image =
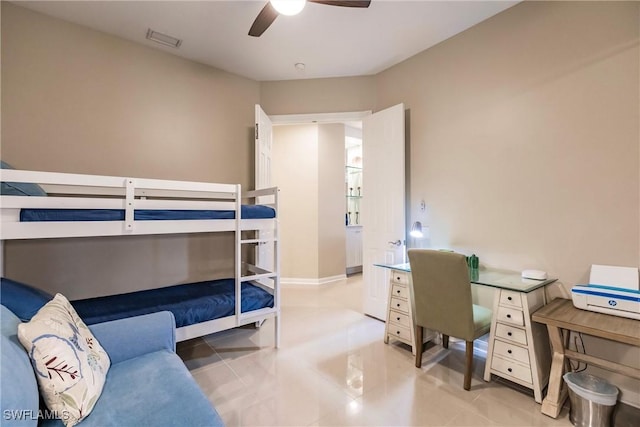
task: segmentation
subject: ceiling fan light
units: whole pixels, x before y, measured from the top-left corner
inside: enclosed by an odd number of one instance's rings
[[[280,14],[290,16],[295,15],[301,12],[305,6],[307,0],[270,0],[271,4],[276,10]]]

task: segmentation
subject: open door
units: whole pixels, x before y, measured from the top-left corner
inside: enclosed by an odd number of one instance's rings
[[[373,266],[377,263],[392,264],[403,262],[405,247],[405,131],[404,104],[399,104],[371,115],[363,119],[363,188],[367,189],[362,200],[363,248],[363,287],[364,296],[363,309],[365,314],[382,320],[386,319],[389,280],[389,269]]]
[[[272,187],[272,123],[270,119],[262,109],[260,105],[256,104],[255,107],[255,190]],[[274,252],[275,250],[273,242],[261,242],[257,244],[256,253],[256,266],[269,271],[274,271]],[[273,196],[263,196],[257,198],[256,203],[265,204],[274,203]],[[258,231],[258,239],[271,239],[274,237],[272,231]]]
[[[260,189],[272,187],[271,150],[272,152],[272,123],[270,119],[260,106],[256,104],[255,109],[255,190]],[[270,200],[265,201],[257,200],[261,203],[270,203]]]

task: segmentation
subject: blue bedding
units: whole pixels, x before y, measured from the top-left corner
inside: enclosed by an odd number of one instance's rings
[[[173,312],[176,320],[176,327],[186,326],[192,324],[228,316],[235,314],[234,279],[221,279],[210,281],[179,285],[114,295],[71,301],[73,306],[86,324],[92,324],[165,310]],[[40,308],[54,297],[50,294],[34,287],[5,278],[0,278],[0,301],[24,321],[28,321]],[[258,287],[248,283],[242,283],[241,304],[243,313],[267,307],[273,307],[274,303],[273,295]]]
[[[73,306],[86,324],[92,324],[165,310],[170,311],[174,314],[176,321],[176,328],[228,316],[235,314],[235,305],[234,282],[233,278],[186,284],[94,298],[72,301]],[[260,288],[248,283],[242,283],[241,303],[242,313],[268,307],[273,307],[274,299],[272,295]]]
[[[20,213],[20,221],[25,222],[54,221],[125,221],[125,211],[116,209],[22,209]],[[134,210],[134,220],[194,220],[217,219],[235,219],[235,210]],[[241,219],[266,219],[275,218],[275,210],[271,207],[260,205],[241,205]]]

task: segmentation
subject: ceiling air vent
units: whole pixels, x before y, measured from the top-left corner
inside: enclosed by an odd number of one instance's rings
[[[182,40],[153,30],[152,29],[148,29],[146,36],[147,39],[154,41],[161,44],[175,48],[179,48],[182,43]]]

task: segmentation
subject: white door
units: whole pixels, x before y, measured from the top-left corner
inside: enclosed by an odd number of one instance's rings
[[[386,320],[389,279],[389,269],[374,266],[374,264],[394,264],[403,262],[405,247],[405,131],[404,104],[400,104],[363,118],[363,205],[362,214],[363,236],[363,263],[364,313],[376,318]]]
[[[260,189],[272,187],[272,124],[270,119],[260,106],[256,104],[255,109],[255,190]],[[274,252],[275,250],[273,242],[263,243],[258,244],[256,251],[256,266],[269,271],[274,271]],[[256,203],[265,204],[274,203],[273,196],[263,196],[256,199]],[[273,238],[273,231],[259,231],[257,237],[261,239],[268,239]]]
[[[270,119],[260,106],[256,104],[255,109],[255,189],[269,188],[272,184],[271,156],[272,144],[272,124]],[[262,203],[270,203],[272,200],[260,201]]]

